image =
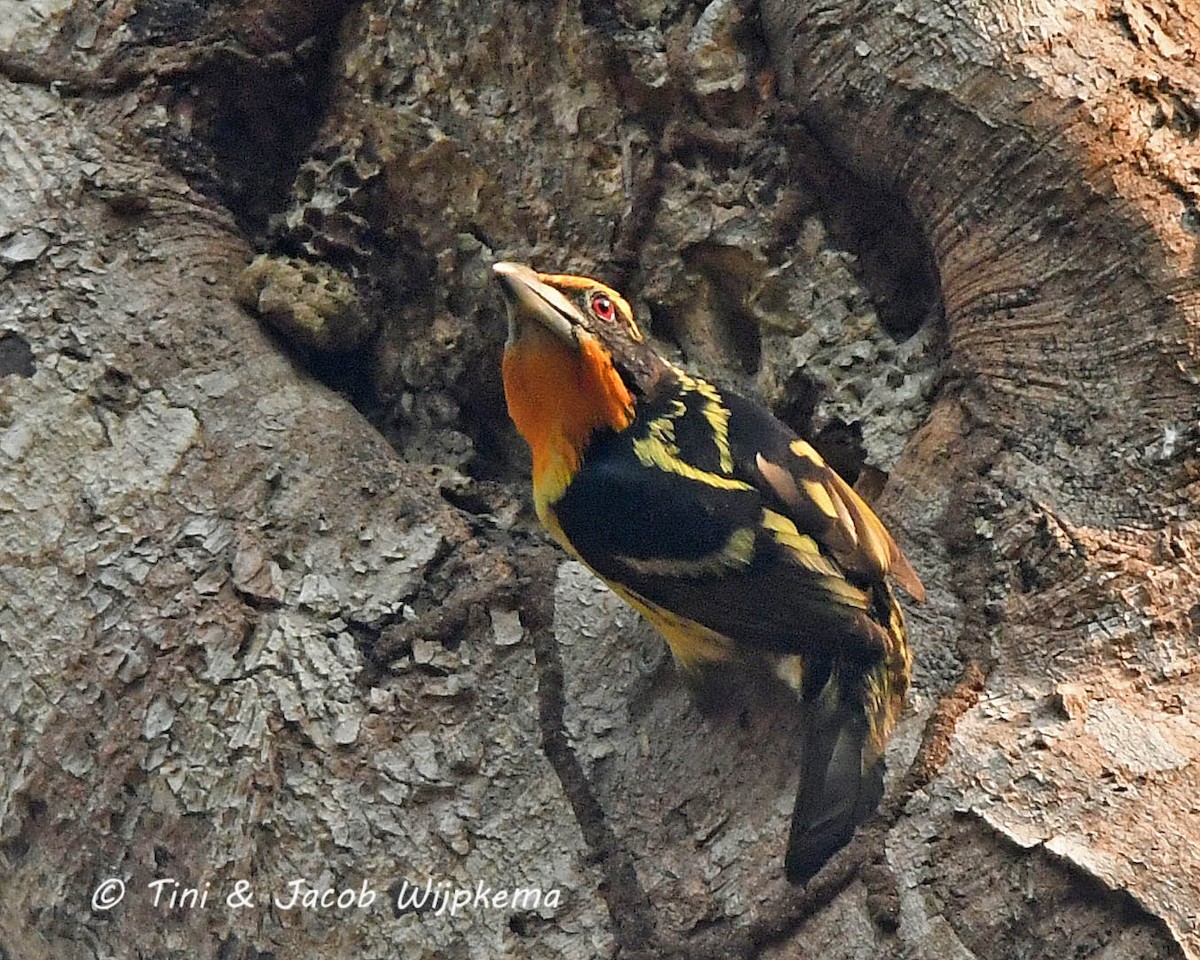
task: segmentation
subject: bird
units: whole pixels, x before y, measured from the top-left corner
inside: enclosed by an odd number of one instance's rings
[[[794,694],[803,716],[799,783],[784,860],[784,875],[794,884],[805,884],[873,812],[883,795],[884,748],[904,709],[913,664],[903,612],[889,583],[893,581],[919,602],[925,597],[924,585],[886,528],[864,500],[809,444],[760,404],[690,373],[663,357],[646,338],[627,300],[616,290],[588,276],[540,273],[521,263],[502,261],[492,265],[506,304],[508,329],[501,367],[508,413],[532,453],[533,501],[538,518],[552,537],[659,631],[684,675],[718,671],[738,662],[763,665]]]

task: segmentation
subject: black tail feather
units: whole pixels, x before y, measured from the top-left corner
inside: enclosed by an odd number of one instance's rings
[[[794,808],[785,862],[785,872],[789,881],[798,884],[806,883],[834,853],[849,842],[856,827],[872,815],[883,794],[884,761],[882,757],[872,759],[866,755],[869,733],[867,720],[862,711],[842,702],[833,709],[810,702],[808,706],[809,718],[805,731],[800,785]]]

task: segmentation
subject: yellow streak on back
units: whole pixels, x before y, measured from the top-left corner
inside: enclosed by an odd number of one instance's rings
[[[678,367],[673,367],[684,392],[695,392],[705,399],[702,413],[711,428],[714,442],[717,448],[720,468],[726,474],[731,473],[733,468],[732,454],[729,442],[729,429],[730,411],[724,405],[719,391],[711,384],[701,379],[692,377]]]
[[[691,560],[671,557],[653,558],[641,558],[626,556],[616,557],[621,563],[640,574],[654,576],[699,577],[723,574],[736,567],[748,565],[753,559],[756,534],[753,529],[743,528],[734,531],[720,550],[702,558]]]
[[[731,477],[702,470],[687,462],[681,458],[679,449],[675,444],[664,438],[663,431],[654,429],[656,421],[650,425],[650,433],[634,442],[633,447],[635,454],[644,466],[653,467],[693,480],[700,482],[717,489],[732,490],[753,490],[752,485]]]
[[[703,470],[683,459],[676,441],[675,421],[687,414],[687,406],[682,400],[674,399],[668,412],[652,420],[647,426],[647,435],[633,442],[634,453],[642,465],[657,468],[722,490],[753,490],[752,485],[731,477],[733,465],[728,439],[729,411],[722,405],[719,393],[709,384],[689,376],[681,370],[674,368],[684,392],[695,392],[704,398],[703,414],[711,429],[713,441],[717,448],[720,473]]]

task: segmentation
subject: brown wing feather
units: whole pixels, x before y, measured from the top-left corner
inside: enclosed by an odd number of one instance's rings
[[[769,488],[807,524],[812,523],[816,534],[828,547],[844,570],[866,577],[882,579],[890,574],[906,592],[919,601],[925,600],[925,589],[919,578],[885,527],[867,504],[820,456],[807,442],[798,439],[789,444],[794,460],[784,466],[770,462],[761,453],[756,456],[758,471]]]

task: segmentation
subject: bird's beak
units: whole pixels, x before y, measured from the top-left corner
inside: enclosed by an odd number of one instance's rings
[[[514,344],[524,334],[540,328],[547,330],[571,346],[577,346],[574,324],[584,322],[582,314],[562,293],[542,281],[537,273],[527,266],[512,262],[497,262],[492,266],[505,294],[509,324],[509,345]]]

